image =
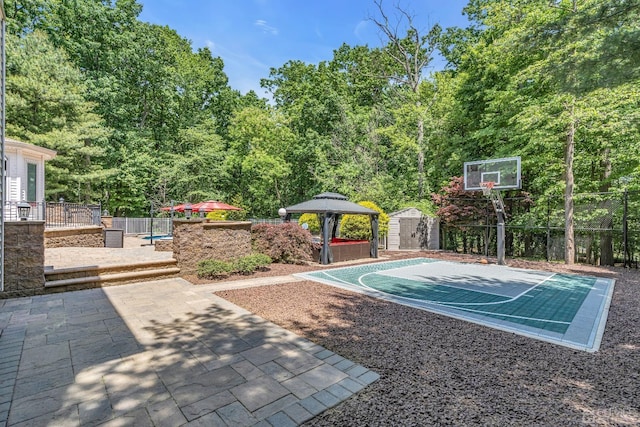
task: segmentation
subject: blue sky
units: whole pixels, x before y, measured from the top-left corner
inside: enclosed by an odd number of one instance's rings
[[[252,89],[260,96],[267,96],[259,84],[260,79],[268,76],[271,67],[279,67],[291,59],[315,64],[332,58],[333,52],[343,44],[377,47],[382,45],[380,34],[368,17],[377,16],[377,8],[372,0],[137,0],[144,6],[139,20],[161,25],[167,25],[192,42],[194,48],[208,46],[215,56],[219,56],[223,59],[230,86],[244,93]],[[465,26],[467,22],[461,11],[469,0],[402,0],[400,5],[415,17],[415,25],[425,32],[437,22],[444,27]],[[393,17],[395,0],[387,0],[382,3],[389,16]],[[443,67],[442,61],[438,60],[433,62],[435,70]]]

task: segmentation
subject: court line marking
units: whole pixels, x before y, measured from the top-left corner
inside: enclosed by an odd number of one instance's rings
[[[386,272],[383,275],[396,278],[418,282],[420,281],[393,275],[391,271],[426,265],[437,264],[448,266],[455,268],[456,263],[449,261],[441,261],[439,260],[434,262],[424,262],[385,270],[369,272],[364,274],[380,274],[381,271]],[[551,274],[542,281],[534,285],[526,285],[530,287],[515,297],[510,297],[507,295],[484,291],[479,290],[477,291],[469,290],[473,292],[477,292],[504,298],[518,298],[543,282],[550,279],[559,273],[555,273],[542,271],[537,271],[538,273]],[[434,283],[434,285],[441,286],[448,286],[457,289],[465,289],[456,286],[438,283]],[[516,269],[508,268],[512,271],[520,271],[523,269]],[[502,302],[493,302],[497,304]],[[467,303],[471,305],[476,303]],[[488,303],[479,303],[483,305]],[[505,300],[504,302],[510,302]]]
[[[570,325],[572,322],[550,320],[546,319],[513,315],[489,312],[461,307],[456,307],[452,306],[448,303],[442,303],[432,300],[420,299],[393,294],[370,287],[361,282],[360,283],[361,287],[373,293],[378,293],[389,297],[384,299],[391,299],[391,300],[399,298],[403,300],[442,307],[471,313],[475,313],[487,316],[499,316],[516,319],[542,322],[549,323]],[[352,286],[358,286],[353,283],[340,279],[326,272],[320,272],[324,275],[337,282]],[[374,271],[360,276],[362,276],[375,273]]]
[[[465,303],[443,302],[432,300],[425,300],[415,299],[419,301],[428,301],[435,304],[456,305],[493,305],[502,304],[515,301],[526,294],[557,275],[557,273],[553,273],[553,274],[519,294],[507,300],[482,303]],[[396,295],[391,293],[372,288],[363,283],[362,279],[366,276],[372,274],[376,274],[379,272],[370,272],[364,274],[359,277],[358,281],[362,286],[385,293],[392,295]],[[480,290],[477,291],[473,290],[469,290],[471,292],[476,292],[491,295],[505,297],[506,299],[506,296],[489,292],[484,292]],[[468,290],[463,288],[457,287],[452,285],[440,284],[436,284],[436,286],[441,286],[448,287],[459,290]],[[399,278],[405,280],[410,280],[412,279]],[[405,298],[411,298],[410,296]]]
[[[541,318],[521,316],[497,313],[490,312],[461,307],[451,306],[455,303],[445,303],[433,300],[421,299],[398,295],[370,287],[365,284],[359,279],[359,283],[366,289],[395,297],[399,297],[407,300],[431,304],[443,307],[448,307],[453,309],[457,309],[468,312],[494,316],[499,316],[523,320],[527,320],[570,325],[572,322],[550,320]],[[485,305],[496,304],[500,304],[513,301],[541,284],[548,279],[545,279],[528,290],[522,293],[513,299],[501,302],[485,303],[460,303],[463,304]],[[371,272],[360,276],[360,278],[370,274],[375,274],[375,272]]]
[[[325,271],[318,271],[310,273],[298,273],[293,276],[326,284],[403,305],[423,310],[487,327],[562,346],[591,353],[598,351],[606,325],[606,321],[614,290],[615,280],[598,278],[592,288],[590,294],[596,290],[598,284],[606,289],[605,299],[600,304],[602,311],[598,311],[595,321],[598,331],[592,331],[587,342],[571,340],[565,333],[557,337],[555,333],[551,333],[540,328],[512,323],[504,324],[502,320],[479,314],[482,318],[468,317],[475,314],[473,310],[430,303],[424,300],[410,300],[409,298],[381,292],[371,288],[365,288],[333,276]],[[328,271],[337,271],[349,269],[354,267],[339,267]],[[397,261],[385,261],[376,264],[392,264]],[[328,277],[328,279],[317,276],[317,273]],[[527,330],[531,328],[539,332]],[[568,327],[572,327],[573,321]]]

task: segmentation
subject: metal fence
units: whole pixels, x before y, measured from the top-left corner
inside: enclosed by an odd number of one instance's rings
[[[272,218],[266,219],[250,218],[249,221],[253,224],[251,225],[260,224],[266,224],[275,225],[282,224],[283,222],[282,218],[270,219]]]
[[[27,202],[30,206],[26,219],[33,221],[45,221],[45,228],[69,228],[101,224],[101,205],[88,205],[64,202]],[[25,202],[6,201],[4,208],[5,221],[16,221],[21,220],[18,205]]]
[[[172,218],[139,218],[117,217],[113,217],[112,228],[123,230],[125,234],[149,234],[153,231],[152,235],[168,235],[172,234]]]
[[[124,234],[151,234],[152,229],[154,235],[168,235],[172,234],[172,218],[141,218],[119,217],[113,217],[112,228],[124,230]],[[271,224],[281,224],[283,219],[261,219],[251,218],[250,220],[254,224],[264,223]]]
[[[637,267],[640,254],[640,191],[619,193],[598,193],[578,194],[574,196],[574,218],[575,262],[605,265],[620,265]],[[552,196],[537,199],[525,198],[505,198],[505,209],[507,214],[506,233],[506,256],[521,257],[554,261],[564,261],[565,227],[564,196]],[[490,256],[496,256],[496,215],[490,200],[482,198],[472,199],[449,199],[445,208],[445,220],[441,221],[441,249]]]

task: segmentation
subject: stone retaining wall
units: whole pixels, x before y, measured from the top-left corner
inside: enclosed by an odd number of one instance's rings
[[[99,226],[86,226],[86,227],[51,229],[44,230],[44,240],[46,248],[69,247],[104,247],[103,227]]]
[[[173,229],[173,249],[174,257],[177,261],[182,273],[193,274],[197,271],[197,265],[201,260],[210,259],[227,260],[244,256],[251,254],[251,222],[229,221],[209,221],[201,219],[183,220],[184,219],[174,220]]]
[[[155,251],[169,252],[173,251],[173,239],[157,239],[159,240],[154,240],[154,247]]]
[[[44,237],[45,221],[20,221],[14,222],[6,221],[4,232],[5,241],[4,266],[4,292],[0,292],[0,298],[9,298],[33,295],[43,293],[45,281],[44,270]]]

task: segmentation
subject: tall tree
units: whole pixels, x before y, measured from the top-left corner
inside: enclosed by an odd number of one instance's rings
[[[611,140],[612,145],[599,141],[594,145],[592,135],[605,133],[602,121],[594,119],[593,112],[603,109],[600,88],[617,86],[629,89],[628,83],[636,79],[637,62],[620,57],[617,63],[624,64],[625,71],[615,72],[616,77],[610,77],[608,61],[616,54],[603,48],[613,39],[630,40],[637,37],[638,21],[621,19],[618,26],[609,27],[601,23],[602,3],[590,0],[578,1],[539,2],[490,0],[473,0],[465,10],[477,27],[477,37],[471,39],[462,55],[457,55],[460,64],[456,72],[463,81],[458,97],[466,100],[469,124],[476,123],[471,140],[479,149],[479,155],[525,154],[524,164],[527,189],[537,193],[554,193],[563,190],[565,197],[565,261],[570,264],[574,261],[573,196],[575,189],[605,188],[601,184],[614,181],[622,172],[606,165],[624,147],[622,139]],[[627,110],[626,104],[633,103],[623,89],[610,92],[612,99],[606,109]],[[593,152],[599,153],[602,173],[594,180],[593,174],[582,173]],[[620,116],[612,121],[628,121]]]
[[[419,95],[421,85],[428,66],[433,59],[433,55],[442,28],[436,24],[427,31],[423,31],[416,25],[414,16],[399,6],[395,8],[406,29],[405,34],[399,33],[400,22],[392,22],[383,7],[382,0],[374,0],[381,18],[372,18],[372,20],[389,41],[384,50],[394,65],[392,68],[393,72],[386,77],[396,82],[400,89],[397,94],[415,106],[415,136],[417,156],[418,184],[418,198],[422,199],[425,193],[424,176],[424,166],[426,146],[425,133],[425,117],[431,106],[431,100],[427,101],[426,105]]]
[[[101,161],[105,154],[105,148],[110,132],[101,119],[94,111],[96,105],[85,100],[87,89],[80,71],[71,64],[63,51],[52,46],[44,32],[34,31],[20,38],[11,35],[7,37],[7,55],[8,59],[7,78],[7,135],[55,150],[59,155],[47,164],[47,197],[56,200],[60,197],[86,203],[99,201],[101,197],[99,184],[115,171],[111,168],[104,167]]]
[[[279,208],[283,206],[291,190],[289,183],[289,178],[292,172],[291,165],[286,161],[289,156],[288,151],[294,147],[294,134],[289,128],[283,116],[271,110],[260,109],[255,107],[246,107],[234,116],[230,130],[231,143],[230,147],[231,155],[229,159],[238,189],[244,200],[251,206],[249,214],[273,217]]]

